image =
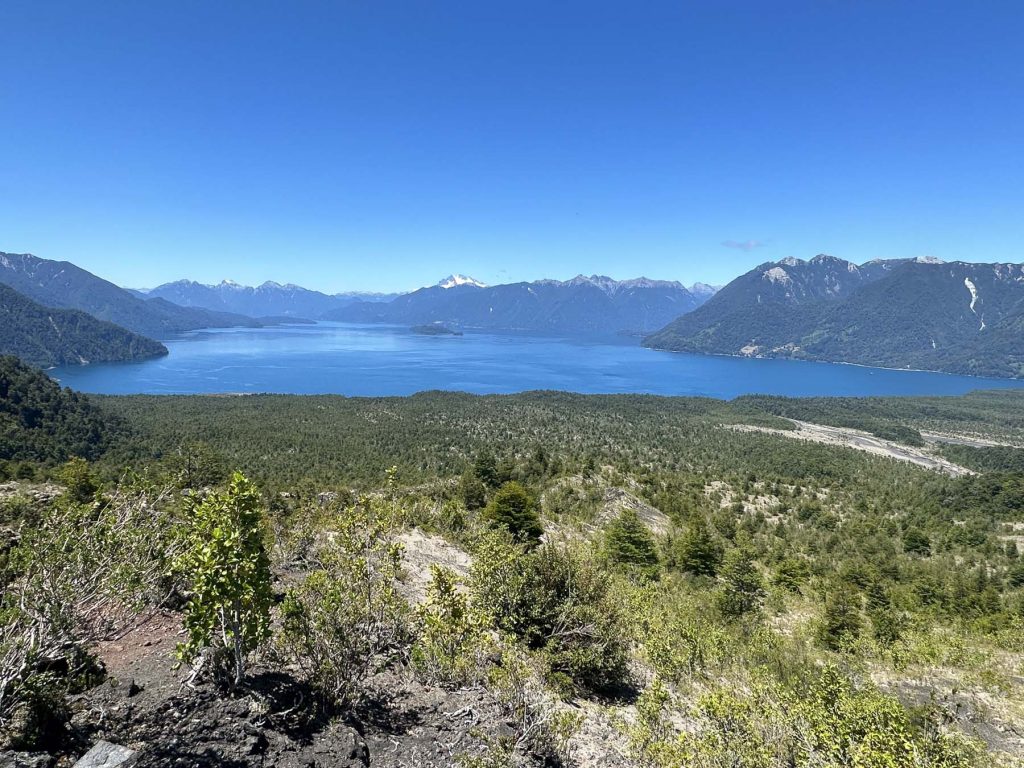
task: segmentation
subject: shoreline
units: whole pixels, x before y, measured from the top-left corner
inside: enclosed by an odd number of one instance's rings
[[[677,354],[685,354],[697,356],[708,356],[752,360],[775,360],[833,365],[840,365],[896,372],[921,373],[979,379],[984,380],[995,380],[1024,383],[1024,376],[1015,377],[991,376],[933,369],[926,369],[905,367],[901,368],[846,361],[821,360],[784,356],[748,355],[719,352],[700,352],[688,350],[682,350],[640,345],[649,350]]]

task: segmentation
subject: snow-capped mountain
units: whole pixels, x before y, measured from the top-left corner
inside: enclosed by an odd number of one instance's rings
[[[330,295],[291,284],[282,284],[272,281],[253,287],[243,285],[231,280],[223,280],[220,284],[210,285],[188,280],[180,280],[165,284],[143,293],[147,296],[162,298],[180,306],[228,311],[252,317],[266,317],[279,316],[316,319],[333,310],[356,301],[375,301],[393,299],[395,294],[346,293]]]
[[[693,296],[681,283],[643,278],[618,281],[606,276],[577,276],[568,280],[542,280],[483,287],[478,281],[449,283],[460,276],[453,276],[432,287],[420,289],[384,304],[354,304],[331,313],[329,317],[339,320],[421,325],[439,322],[449,326],[511,330],[549,330],[569,333],[592,332],[641,332],[653,330],[699,305],[703,299]]]
[[[479,288],[487,288],[486,284],[471,277],[460,274],[452,274],[437,283],[437,287],[444,289],[467,285]]]
[[[704,300],[704,302],[720,290],[722,286],[715,286],[700,282],[696,282],[688,288],[691,294]]]

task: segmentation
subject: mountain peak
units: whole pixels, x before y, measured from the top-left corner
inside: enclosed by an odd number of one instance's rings
[[[469,285],[480,288],[486,288],[486,284],[475,279],[461,274],[452,274],[437,283],[437,287],[447,289],[458,286]]]
[[[701,282],[696,282],[688,288],[689,292],[695,296],[707,298],[718,292],[722,286],[716,286]]]

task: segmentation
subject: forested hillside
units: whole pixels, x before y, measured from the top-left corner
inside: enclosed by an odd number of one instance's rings
[[[145,359],[167,354],[167,350],[161,343],[134,333],[113,324],[97,320],[86,313],[74,310],[51,309],[35,303],[5,285],[0,284],[0,354],[16,356],[30,364],[46,367],[61,365]]]
[[[1024,267],[1014,264],[943,263],[933,260],[881,261],[858,265],[821,255],[807,262],[795,259],[764,264],[733,281],[700,308],[677,319],[644,341],[647,346],[680,351],[849,362],[874,366],[936,370],[982,376],[1018,377],[1024,374],[1024,349],[1019,345],[1024,322]]]
[[[119,428],[119,419],[100,409],[86,396],[64,389],[43,373],[10,356],[0,356],[0,460],[29,460],[39,462],[61,462],[75,456],[91,459],[99,458],[110,446]]]

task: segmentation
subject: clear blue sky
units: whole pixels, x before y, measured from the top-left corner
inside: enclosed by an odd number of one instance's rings
[[[5,0],[0,9],[0,249],[69,260],[123,285],[144,287],[176,278],[290,281],[325,290],[411,288],[459,270],[491,283],[588,273],[723,282],[762,261],[827,252],[854,260],[925,255],[968,260],[1024,260],[1024,3],[877,0],[650,2],[389,2],[385,0],[310,2],[52,2]]]

